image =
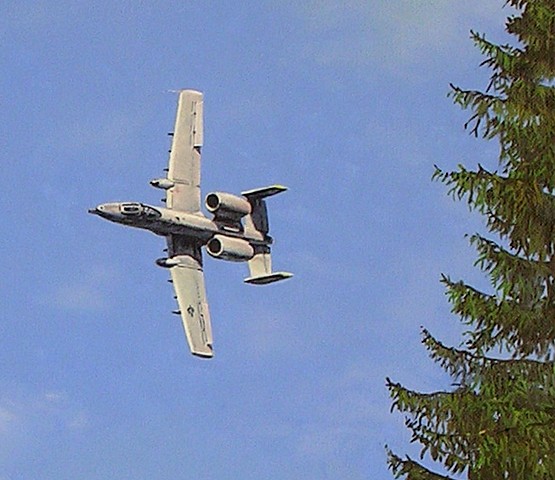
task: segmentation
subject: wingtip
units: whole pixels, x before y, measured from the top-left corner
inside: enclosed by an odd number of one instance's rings
[[[202,96],[203,94],[202,92],[194,89],[184,88],[182,89],[168,89],[167,88],[166,93],[178,94],[187,93]]]
[[[193,355],[199,358],[208,359],[209,359],[213,358],[214,354],[213,351],[209,351],[211,352],[192,352]]]

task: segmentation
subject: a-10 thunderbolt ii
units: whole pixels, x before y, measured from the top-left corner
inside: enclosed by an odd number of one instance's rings
[[[200,195],[200,165],[203,140],[203,94],[193,90],[181,90],[179,94],[175,124],[166,177],[152,180],[149,184],[166,191],[165,208],[134,202],[104,203],[88,211],[103,218],[123,225],[145,229],[165,237],[167,242],[167,258],[156,259],[156,264],[169,269],[179,308],[175,313],[180,314],[191,353],[201,357],[213,357],[213,341],[209,311],[205,290],[201,247],[205,246],[208,254],[217,259],[248,262],[250,275],[244,282],[256,285],[263,285],[291,277],[289,272],[272,272],[270,250],[272,239],[269,235],[269,227],[265,199],[286,190],[284,186],[276,185],[242,192],[242,196],[220,192],[208,193],[205,202],[206,208],[214,216],[211,220],[201,212]]]

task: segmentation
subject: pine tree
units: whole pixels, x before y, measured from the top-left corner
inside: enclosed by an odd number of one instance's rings
[[[477,33],[471,32],[472,39],[485,57],[483,64],[491,70],[490,83],[484,91],[466,90],[453,86],[450,94],[455,103],[472,112],[466,127],[475,136],[499,141],[499,158],[494,170],[480,165],[470,170],[461,165],[454,171],[446,172],[436,167],[434,178],[445,183],[454,199],[466,200],[470,208],[484,217],[487,235],[473,234],[471,241],[477,251],[476,265],[490,278],[491,290],[486,292],[446,276],[442,278],[452,310],[468,328],[460,348],[447,347],[424,329],[423,342],[431,357],[452,377],[453,385],[446,391],[419,393],[387,379],[394,409],[403,413],[413,441],[422,445],[420,461],[389,452],[389,465],[396,478],[411,480],[459,478],[477,479],[555,479],[555,0],[507,0],[517,11],[506,21],[506,31],[513,36],[514,44],[496,45]],[[426,456],[438,463],[435,474],[420,462]]]

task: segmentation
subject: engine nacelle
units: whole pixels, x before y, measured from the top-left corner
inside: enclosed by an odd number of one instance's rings
[[[172,181],[166,178],[158,178],[150,181],[151,186],[165,190],[167,190],[171,188],[175,185]]]
[[[237,222],[241,220],[241,218],[251,213],[252,209],[251,204],[244,198],[227,193],[221,192],[214,192],[207,195],[205,202],[206,207],[210,212],[214,214],[216,218]]]
[[[213,258],[231,261],[249,261],[254,255],[254,250],[248,241],[242,239],[229,237],[221,235],[216,235],[207,243],[207,251]]]
[[[178,265],[179,261],[176,259],[172,258],[168,258],[162,257],[163,258],[159,258],[155,261],[156,265],[157,265],[163,268],[171,268]]]

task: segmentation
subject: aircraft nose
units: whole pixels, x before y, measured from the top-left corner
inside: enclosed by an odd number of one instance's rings
[[[95,208],[92,208],[88,210],[88,213],[95,214],[100,214],[100,213],[105,211],[106,210],[104,206],[102,205],[100,205]]]

